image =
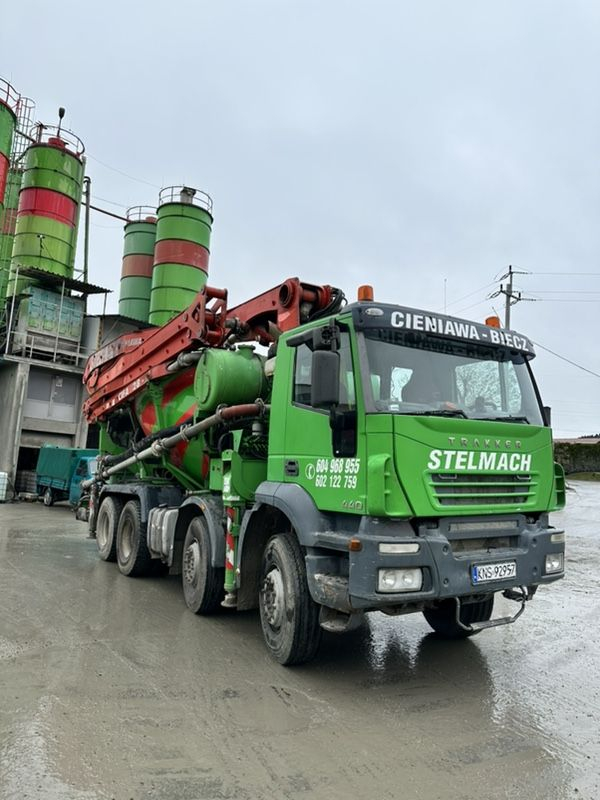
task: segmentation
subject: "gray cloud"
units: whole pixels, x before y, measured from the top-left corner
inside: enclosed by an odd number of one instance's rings
[[[441,310],[446,279],[449,302],[491,282],[509,263],[536,272],[598,272],[600,183],[597,142],[600,115],[598,90],[600,11],[596,3],[383,2],[266,0],[242,2],[103,3],[88,8],[69,0],[58,9],[40,1],[4,10],[2,37],[3,74],[21,91],[37,99],[39,118],[52,119],[59,104],[67,106],[69,125],[84,139],[90,156],[151,185],[134,181],[90,158],[88,166],[96,195],[126,206],[156,202],[158,186],[187,182],[207,190],[216,202],[210,281],[227,287],[235,303],[296,273],[307,280],[339,284],[353,297],[358,283],[373,282],[379,298]],[[545,302],[520,303],[513,311],[514,324],[538,341],[600,373],[595,339],[597,303]],[[540,351],[536,370],[546,402],[553,404],[558,434],[600,431],[600,381]],[[116,308],[122,237],[121,224],[94,215],[91,279],[115,290],[110,307]],[[599,277],[520,277],[518,288],[600,290]],[[447,309],[482,319],[502,302],[482,302],[493,286]],[[562,300],[600,300],[600,295],[562,295]]]

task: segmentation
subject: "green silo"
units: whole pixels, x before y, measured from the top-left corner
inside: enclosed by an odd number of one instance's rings
[[[0,313],[4,304],[8,280],[8,273],[12,244],[11,232],[14,231],[14,217],[13,210],[17,207],[14,203],[15,197],[14,189],[15,181],[10,168],[13,140],[17,123],[17,112],[20,96],[8,82],[0,78]]]
[[[0,215],[0,311],[5,300],[9,279],[11,258],[16,224],[19,195],[23,172],[17,167],[11,167],[8,174],[4,202],[4,208]]]
[[[17,118],[15,110],[18,105],[19,95],[8,82],[0,78],[0,211],[3,207],[4,199],[10,165],[10,159]]]
[[[154,257],[154,251],[157,222],[155,209],[148,207],[139,206],[128,209],[127,222],[124,229],[124,247],[120,287],[119,314],[143,322],[148,322]]]
[[[187,187],[169,187],[161,191],[159,198],[149,320],[150,324],[161,326],[189,306],[196,295],[206,286],[212,221],[212,200],[206,193]]]
[[[46,127],[40,133],[39,141],[28,148],[26,152],[13,245],[8,295],[19,294],[34,282],[29,278],[19,278],[15,285],[17,269],[32,267],[63,277],[72,278],[74,268],[78,221],[84,171],[83,146],[79,139],[70,133]]]

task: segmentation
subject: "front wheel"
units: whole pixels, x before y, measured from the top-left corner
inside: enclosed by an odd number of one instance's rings
[[[209,614],[215,612],[220,605],[224,595],[224,569],[212,566],[212,553],[210,539],[205,523],[201,517],[195,517],[189,524],[184,542],[182,564],[182,585],[185,602],[190,610],[198,614]]]
[[[43,504],[47,507],[51,507],[54,503],[54,494],[51,488],[47,487],[43,495]]]
[[[276,534],[268,541],[263,555],[259,599],[261,624],[266,644],[272,656],[283,665],[301,664],[310,661],[317,653],[322,633],[319,623],[319,606],[311,598],[307,583],[304,557],[297,540],[292,532]]]
[[[428,623],[436,633],[445,638],[452,639],[466,638],[480,631],[469,631],[461,628],[456,619],[456,600],[451,598],[438,602],[434,607],[425,609],[423,613]],[[491,617],[495,596],[491,594],[480,600],[469,603],[461,603],[459,615],[460,622],[464,625],[470,625],[476,622],[488,621]]]

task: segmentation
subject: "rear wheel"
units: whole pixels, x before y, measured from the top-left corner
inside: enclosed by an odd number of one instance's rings
[[[117,533],[119,519],[123,506],[122,500],[115,497],[109,496],[102,499],[98,514],[96,524],[96,539],[99,555],[102,560],[112,562],[116,561]]]
[[[51,507],[54,503],[54,494],[51,488],[47,487],[43,495],[43,504],[47,507]]]
[[[218,568],[211,565],[212,555],[210,538],[205,521],[200,517],[195,517],[189,524],[184,542],[182,562],[182,587],[186,604],[191,611],[198,614],[211,614],[219,608],[224,595],[224,568]]]
[[[276,534],[267,543],[263,556],[259,596],[260,617],[264,638],[271,655],[281,664],[288,665],[304,663],[314,658],[319,646],[322,632],[319,623],[319,606],[312,599],[308,589],[304,557],[297,540],[292,532]]]
[[[453,639],[466,638],[480,631],[468,631],[460,627],[456,619],[456,601],[452,598],[438,602],[435,607],[423,610],[425,618],[434,631],[442,637]],[[464,625],[490,620],[493,611],[494,595],[492,594],[480,600],[469,603],[461,603],[459,615],[460,622]]]
[[[145,574],[149,571],[151,564],[151,557],[147,547],[142,525],[139,500],[135,499],[127,502],[121,511],[117,531],[117,540],[116,551],[119,570],[126,576],[140,576]]]

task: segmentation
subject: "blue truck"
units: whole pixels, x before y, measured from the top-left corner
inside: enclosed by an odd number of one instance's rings
[[[56,501],[67,500],[74,507],[78,504],[81,496],[81,482],[92,477],[95,471],[98,449],[63,448],[49,445],[45,445],[40,448],[36,470],[36,482],[37,494],[46,506],[52,506]]]

